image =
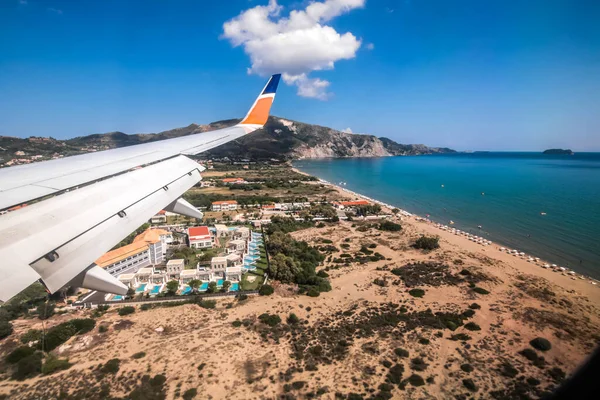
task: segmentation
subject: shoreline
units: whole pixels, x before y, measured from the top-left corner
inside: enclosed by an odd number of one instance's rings
[[[538,257],[515,250],[511,250],[496,242],[435,222],[428,218],[420,216],[370,197],[350,190],[317,177],[320,183],[334,188],[341,194],[354,196],[382,206],[382,210],[391,214],[392,209],[398,208],[401,222],[406,223],[418,230],[424,231],[428,234],[434,234],[448,242],[468,251],[482,252],[485,256],[514,265],[519,270],[545,278],[563,287],[580,291],[590,296],[595,297],[600,300],[600,280],[574,271],[565,267],[561,267]],[[293,171],[307,176],[311,175],[291,165]],[[493,254],[485,250],[494,250]],[[471,238],[477,238],[474,242]]]

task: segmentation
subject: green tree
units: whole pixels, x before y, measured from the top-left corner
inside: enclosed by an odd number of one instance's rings
[[[217,290],[217,283],[215,282],[209,282],[208,287],[206,292],[209,293],[215,293]]]
[[[271,258],[270,263],[268,270],[269,275],[274,279],[278,280],[285,283],[290,283],[294,282],[296,277],[299,272],[299,267],[297,262],[293,258],[286,255],[282,253],[278,253],[273,257]]]
[[[201,281],[197,279],[190,280],[188,284],[193,291],[195,294],[201,285],[202,283]]]
[[[222,291],[223,292],[228,292],[229,289],[231,285],[231,282],[227,280],[223,282]]]
[[[175,294],[179,288],[179,282],[176,280],[171,280],[166,284],[167,292],[171,295]]]
[[[126,299],[130,299],[131,298],[135,295],[135,291],[134,289],[130,287],[130,289],[129,287],[126,295]]]

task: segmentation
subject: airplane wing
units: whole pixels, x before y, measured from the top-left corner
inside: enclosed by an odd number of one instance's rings
[[[179,196],[201,180],[202,166],[185,156],[200,153],[248,134],[260,128],[266,123],[280,78],[278,74],[271,77],[243,120],[236,126],[188,136],[31,164],[0,169],[0,210],[12,210],[0,216],[0,301],[6,301],[37,280],[41,280],[51,293],[68,284],[114,293],[125,294],[128,289],[110,274],[94,264],[95,260],[162,209],[201,218],[202,214]],[[33,204],[18,208],[28,202]]]

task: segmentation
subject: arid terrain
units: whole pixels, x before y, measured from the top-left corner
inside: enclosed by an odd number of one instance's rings
[[[54,351],[74,364],[68,370],[19,382],[6,379],[0,383],[0,394],[9,399],[84,398],[193,398],[280,398],[498,398],[538,398],[554,388],[583,361],[599,342],[600,289],[583,280],[574,280],[498,251],[496,246],[483,247],[412,219],[403,221],[402,232],[384,232],[363,227],[364,223],[342,222],[295,232],[291,235],[318,247],[327,242],[328,259],[324,264],[333,289],[316,297],[294,294],[289,286],[277,285],[274,295],[251,297],[246,300],[218,300],[215,310],[192,304],[143,310],[121,317],[114,307],[96,318],[96,329],[75,337]],[[39,319],[14,320],[15,334],[1,342],[2,357],[18,345],[17,338],[31,328],[42,329]],[[440,248],[427,253],[410,247],[422,232],[441,235]],[[363,264],[343,261],[343,254],[355,254],[363,245],[383,258]],[[46,328],[69,319],[92,315],[89,310],[54,316],[46,322]],[[119,359],[117,371],[104,367],[111,359]],[[164,374],[165,379],[147,379]]]

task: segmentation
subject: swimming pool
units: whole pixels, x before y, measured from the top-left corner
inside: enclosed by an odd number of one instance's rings
[[[232,291],[238,291],[239,289],[239,284],[237,283],[232,283],[232,284],[229,290]]]
[[[160,291],[161,286],[159,285],[155,285],[150,292],[150,294],[155,295],[159,293]]]
[[[115,295],[112,299],[112,300],[117,301],[119,301],[123,299],[123,296],[119,295]]]
[[[191,292],[191,290],[192,290],[190,286],[186,286],[182,292],[180,293],[183,295],[185,295]]]
[[[200,291],[206,291],[208,288],[208,282],[203,282],[201,286],[199,288]]]
[[[143,283],[145,284],[141,284],[136,290],[136,293],[144,292],[147,285],[147,284]]]
[[[223,281],[223,279],[219,279],[217,282],[217,286],[223,286],[224,279]]]

